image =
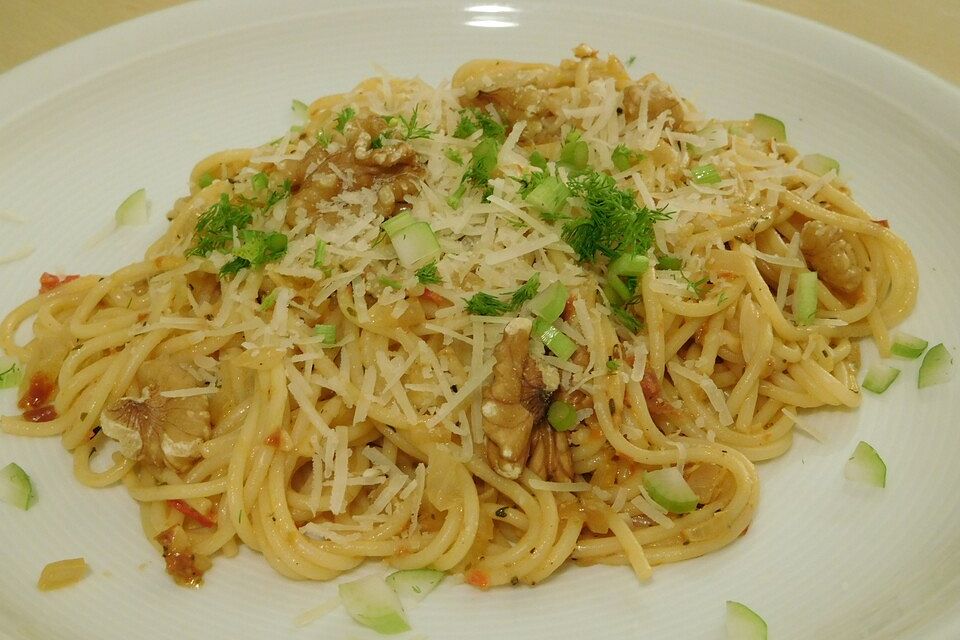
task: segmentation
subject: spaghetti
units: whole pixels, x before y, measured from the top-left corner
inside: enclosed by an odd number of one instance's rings
[[[779,133],[764,134],[762,120],[721,122],[705,117],[653,74],[633,81],[619,61],[583,46],[559,65],[471,61],[440,87],[388,77],[368,79],[350,93],[321,98],[304,109],[304,122],[268,145],[215,153],[194,167],[189,195],[175,202],[167,230],[140,261],[107,276],[58,280],[6,316],[0,334],[5,353],[26,364],[19,415],[1,419],[7,434],[62,437],[80,482],[97,488],[122,482],[140,506],[142,526],[178,582],[197,585],[215,555],[233,556],[244,543],[289,578],[329,580],[373,557],[399,568],[428,567],[462,573],[477,587],[542,582],[567,562],[629,564],[642,579],[658,564],[693,558],[719,549],[745,533],[759,501],[756,461],[778,457],[789,449],[799,409],[859,405],[857,339],[870,335],[888,351],[890,329],[912,309],[918,285],[913,257],[903,241],[854,202],[833,169],[812,173]],[[648,472],[672,468],[695,499],[682,509],[666,500]],[[18,327],[33,319],[33,338],[24,346],[14,340]],[[95,470],[93,452],[113,446],[109,467]],[[560,308],[542,296],[561,291]],[[555,424],[546,409],[561,401]]]

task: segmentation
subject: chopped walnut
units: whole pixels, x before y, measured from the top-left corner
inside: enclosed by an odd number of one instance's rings
[[[545,423],[535,428],[531,438],[531,450],[528,467],[539,476],[547,480],[561,482],[571,482],[574,477],[573,461],[567,433],[557,431]]]
[[[372,148],[373,142],[387,127],[382,117],[372,115],[351,120],[344,129],[346,143],[332,152],[319,143],[313,146],[292,169],[293,194],[288,205],[291,214],[300,206],[315,214],[319,212],[319,205],[343,192],[372,189],[376,195],[375,211],[386,216],[392,215],[403,206],[405,196],[418,193],[424,169],[411,145],[407,142],[390,140],[379,148]]]
[[[849,241],[845,238],[842,230],[816,220],[810,220],[802,227],[800,248],[811,268],[818,273],[820,280],[833,290],[848,294],[856,292],[861,286],[864,272],[858,263],[854,250]]]
[[[527,123],[520,137],[522,141],[540,143],[552,141],[560,134],[561,126],[569,121],[564,111],[577,104],[582,93],[574,88],[584,64],[588,80],[613,79],[619,91],[631,81],[621,62],[613,55],[602,61],[592,47],[582,44],[574,49],[575,59],[565,60],[558,66],[543,64],[522,63],[505,60],[477,60],[465,64],[458,69],[452,80],[452,87],[463,90],[462,106],[484,109],[491,104],[508,123],[523,121]]]
[[[623,112],[627,123],[639,118],[642,101],[642,96],[649,91],[646,114],[648,120],[653,120],[665,111],[669,111],[675,122],[679,123],[683,121],[683,109],[681,103],[669,90],[656,74],[649,74],[639,79],[636,83],[623,88]]]
[[[157,467],[168,466],[176,470],[188,468],[200,455],[199,446],[210,436],[211,426],[207,396],[168,398],[160,395],[162,390],[173,390],[196,386],[197,382],[169,357],[144,362],[137,374],[136,382],[141,390],[140,396],[123,396],[104,410],[101,415],[101,427],[104,434],[118,441],[122,455],[131,459],[146,460]]]
[[[532,323],[528,318],[517,318],[506,325],[503,338],[493,351],[496,361],[493,372],[493,382],[484,390],[482,409],[484,431],[487,437],[487,458],[492,468],[503,477],[515,479],[520,475],[529,455],[533,427],[542,421],[551,397],[559,385],[559,375],[556,370],[535,360],[529,353],[529,339]]]

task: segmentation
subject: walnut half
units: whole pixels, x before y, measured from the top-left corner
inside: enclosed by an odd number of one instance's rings
[[[495,362],[492,383],[484,390],[482,409],[484,431],[487,437],[487,458],[492,468],[503,477],[515,479],[521,474],[529,455],[533,428],[543,420],[550,399],[559,385],[559,374],[554,368],[538,362],[529,352],[529,340],[532,323],[528,318],[517,318],[506,325],[504,335],[494,350]]]
[[[817,272],[820,279],[833,290],[848,294],[855,293],[861,286],[864,272],[858,262],[853,248],[841,229],[816,220],[811,220],[805,223],[801,231],[801,251],[812,269]]]
[[[144,460],[157,467],[167,466],[176,470],[188,469],[200,455],[200,445],[209,437],[211,430],[208,396],[165,397],[161,391],[188,388],[196,385],[196,381],[170,357],[162,357],[144,362],[137,374],[133,388],[141,390],[140,394],[121,397],[103,410],[100,417],[100,425],[104,435],[119,442],[121,455],[133,460]]]
[[[146,460],[158,467],[168,466],[174,469],[181,470],[189,466],[190,462],[200,456],[199,448],[202,443],[202,439],[179,428],[183,423],[181,412],[177,410],[176,401],[161,396],[155,387],[145,387],[140,397],[123,397],[102,412],[100,422],[103,434],[119,442],[121,455],[133,460]]]
[[[408,142],[390,140],[378,148],[372,143],[388,128],[381,116],[367,115],[351,120],[344,129],[345,143],[332,152],[321,143],[314,145],[292,169],[293,194],[289,206],[291,213],[298,207],[304,207],[311,214],[318,214],[323,203],[344,192],[373,189],[377,197],[375,210],[388,218],[405,205],[405,196],[418,193],[424,168],[412,146]]]
[[[546,480],[558,482],[572,482],[574,477],[573,461],[568,439],[567,433],[554,430],[549,424],[543,423],[534,430],[532,437],[531,453],[528,465],[530,470]]]

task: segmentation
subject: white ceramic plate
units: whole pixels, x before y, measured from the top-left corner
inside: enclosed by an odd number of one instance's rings
[[[31,243],[37,250],[25,260],[0,267],[1,312],[35,292],[40,271],[107,272],[137,258],[164,226],[163,213],[184,190],[193,162],[216,149],[259,144],[289,126],[289,101],[349,89],[379,64],[396,73],[440,80],[469,58],[495,56],[556,62],[581,40],[636,60],[632,72],[656,71],[709,113],[722,118],[750,117],[756,110],[781,116],[798,148],[838,157],[860,201],[909,240],[918,258],[922,285],[919,306],[905,327],[957,350],[960,172],[960,90],[885,52],[820,26],[744,3],[617,1],[599,7],[587,2],[510,0],[509,6],[429,6],[427,2],[376,3],[290,2],[277,9],[253,0],[181,6],[95,34],[0,76],[0,208],[29,218],[27,225],[0,220],[0,257]],[[960,638],[960,510],[955,494],[960,485],[960,431],[955,422],[958,382],[918,392],[914,387],[916,363],[904,363],[902,379],[883,397],[868,396],[860,412],[821,414],[814,419],[831,434],[825,445],[800,436],[787,456],[761,466],[763,500],[747,536],[712,556],[658,569],[649,584],[639,584],[627,568],[568,568],[542,586],[481,592],[464,585],[446,585],[410,614],[415,631],[431,638],[722,638],[725,600],[743,601],[767,618],[773,638]],[[0,504],[0,636],[37,639],[370,637],[339,610],[303,630],[294,630],[293,617],[335,594],[334,584],[295,583],[277,576],[256,553],[217,561],[201,591],[176,588],[141,533],[136,510],[123,489],[89,490],[77,486],[59,441],[0,437],[0,465],[15,459],[36,478],[41,503],[26,514]],[[842,478],[843,463],[859,438],[872,442],[887,460],[890,481],[883,492],[851,485]],[[138,187],[146,187],[153,206],[152,222],[85,249],[85,242],[110,223],[116,204]],[[82,554],[94,570],[78,587],[42,594],[33,586],[44,563]]]

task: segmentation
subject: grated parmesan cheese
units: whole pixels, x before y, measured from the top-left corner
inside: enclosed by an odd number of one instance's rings
[[[668,362],[668,370],[672,376],[677,376],[685,378],[689,380],[701,388],[705,394],[712,407],[717,411],[721,426],[728,426],[733,423],[733,418],[727,405],[726,397],[713,380],[676,362]]]
[[[219,392],[219,388],[215,386],[203,386],[201,387],[195,387],[172,390],[161,391],[158,395],[168,398],[183,398],[200,396],[205,395],[212,395]]]

